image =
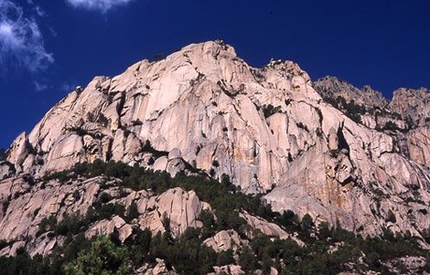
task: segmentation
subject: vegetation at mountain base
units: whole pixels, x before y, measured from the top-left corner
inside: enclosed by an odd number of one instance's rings
[[[48,257],[37,255],[31,258],[23,248],[19,249],[15,257],[0,257],[0,274],[131,274],[137,269],[146,264],[153,266],[157,263],[157,259],[162,259],[169,270],[174,270],[179,274],[205,274],[213,271],[213,267],[238,263],[247,274],[253,274],[257,270],[261,270],[263,274],[270,274],[270,269],[275,268],[282,274],[336,274],[343,271],[356,271],[363,272],[371,270],[385,274],[391,274],[385,262],[407,256],[421,256],[427,258],[427,265],[416,272],[430,271],[430,253],[419,246],[419,240],[409,234],[393,234],[389,229],[385,229],[383,236],[362,238],[337,226],[332,227],[325,223],[315,224],[310,215],[306,215],[301,219],[291,211],[281,213],[273,212],[270,206],[263,202],[260,195],[246,195],[230,182],[228,176],[223,175],[219,182],[204,175],[188,176],[180,172],[173,179],[167,172],[151,171],[140,167],[112,161],[107,163],[98,160],[93,163],[76,164],[73,169],[48,175],[40,181],[57,179],[65,184],[79,179],[103,176],[109,179],[120,179],[120,187],[136,190],[150,190],[155,194],[160,194],[173,187],[180,187],[187,191],[194,190],[199,198],[211,205],[216,217],[209,211],[202,211],[199,218],[204,226],[200,228],[188,228],[180,237],[174,237],[166,225],[166,232],[152,235],[149,229],[141,229],[134,227],[131,235],[123,243],[119,240],[117,230],[109,236],[97,236],[87,240],[84,233],[92,223],[117,215],[130,222],[139,215],[135,204],[127,208],[118,203],[112,203],[109,195],[101,195],[84,216],[68,215],[59,221],[55,215],[44,219],[40,222],[38,235],[63,236],[64,240],[61,246],[56,246]],[[294,240],[265,235],[258,230],[253,230],[239,214],[244,211],[274,223],[304,242],[305,246],[301,246]],[[244,243],[234,251],[231,249],[217,253],[203,243],[205,239],[214,236],[218,231],[235,229]],[[397,269],[406,268],[399,261]],[[0,247],[7,247],[8,243],[2,242]],[[163,224],[170,224],[167,219]]]
[[[65,272],[67,275],[84,274],[100,274],[125,275],[130,274],[131,270],[128,253],[127,249],[117,246],[106,236],[101,235],[92,240],[90,251],[81,251],[76,259],[65,266]]]

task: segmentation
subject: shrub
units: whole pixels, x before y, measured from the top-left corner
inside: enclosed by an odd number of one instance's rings
[[[280,111],[281,107],[282,106],[279,106],[275,107],[271,104],[267,105],[264,105],[263,108],[263,113],[265,118],[267,118],[271,116]]]
[[[130,263],[129,265],[130,260],[126,249],[116,246],[107,236],[99,235],[92,243],[89,251],[81,251],[79,254],[77,259],[65,266],[66,274],[107,274],[124,275],[131,274]]]

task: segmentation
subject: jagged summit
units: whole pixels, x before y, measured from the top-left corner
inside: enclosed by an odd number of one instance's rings
[[[316,80],[313,84],[314,88],[324,97],[328,97],[335,98],[339,96],[343,97],[345,100],[349,101],[354,100],[354,102],[358,104],[362,104],[369,108],[371,107],[375,108],[376,107],[382,109],[386,108],[389,103],[381,93],[372,89],[369,85],[363,86],[360,90],[349,83],[338,78],[333,76],[327,76]]]
[[[0,176],[6,178],[0,183],[5,201],[19,194],[29,194],[28,201],[1,215],[0,233],[17,237],[24,232],[35,235],[31,228],[42,218],[38,216],[28,220],[23,218],[24,209],[30,208],[35,199],[47,198],[42,188],[25,188],[24,176],[40,178],[44,175],[70,168],[77,163],[114,160],[155,170],[164,170],[175,176],[180,171],[191,173],[197,170],[219,180],[224,173],[246,193],[264,193],[266,201],[277,211],[292,210],[301,216],[309,213],[315,222],[338,223],[343,227],[360,234],[380,235],[384,226],[398,232],[421,236],[423,229],[429,228],[430,222],[426,213],[430,212],[430,183],[428,176],[430,160],[428,126],[422,125],[409,133],[399,117],[395,129],[379,129],[375,116],[391,119],[391,114],[368,115],[366,107],[358,116],[359,121],[323,100],[324,94],[338,94],[368,107],[386,108],[388,104],[381,94],[369,88],[358,91],[346,83],[329,77],[312,84],[309,77],[295,62],[272,61],[264,68],[254,68],[238,57],[232,47],[220,42],[208,42],[189,45],[157,62],[141,61],[131,66],[123,73],[114,77],[96,77],[84,88],[73,91],[51,109],[29,134],[24,133],[17,137],[9,149],[6,162],[1,163]],[[69,211],[58,203],[51,213],[64,213]],[[320,95],[313,87],[323,91]]]

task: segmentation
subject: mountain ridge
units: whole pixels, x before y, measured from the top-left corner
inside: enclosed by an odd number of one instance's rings
[[[171,176],[200,173],[221,181],[225,175],[246,194],[262,194],[263,201],[280,213],[291,210],[301,218],[309,214],[315,224],[327,223],[366,236],[379,236],[387,228],[394,232],[419,238],[423,247],[429,246],[424,240],[430,225],[427,215],[430,211],[430,180],[428,176],[430,161],[427,90],[420,90],[421,107],[413,109],[418,100],[408,103],[412,90],[399,90],[390,104],[376,92],[367,87],[358,97],[352,85],[330,78],[315,82],[294,62],[273,60],[264,68],[253,68],[237,56],[233,48],[218,40],[187,46],[157,62],[141,61],[132,65],[123,73],[114,77],[96,77],[84,88],[78,87],[53,107],[29,134],[23,133],[16,138],[0,166],[1,201],[9,205],[0,212],[0,233],[10,239],[37,238],[38,226],[43,218],[78,211],[83,215],[103,192],[102,183],[114,188],[108,192],[116,195],[115,182],[109,183],[109,179],[82,181],[71,178],[66,186],[55,178],[49,179],[44,177],[72,169],[76,164],[114,161],[155,171],[167,171]],[[151,207],[140,207],[141,226],[151,228],[154,232],[163,227],[163,212],[172,213],[177,210],[153,212],[153,208],[166,208],[151,201]],[[136,191],[125,200],[116,198],[129,207],[132,201],[157,200],[149,194]],[[192,194],[176,190],[168,192],[168,200],[189,201]],[[193,205],[194,220],[205,207]],[[184,218],[183,214],[173,214],[177,227]],[[102,232],[117,225],[104,222]],[[37,248],[49,251],[55,244],[51,243]],[[126,232],[131,231],[126,223],[117,226]],[[76,190],[85,200],[73,198]],[[49,198],[51,208],[42,203]],[[147,217],[156,217],[149,223]]]

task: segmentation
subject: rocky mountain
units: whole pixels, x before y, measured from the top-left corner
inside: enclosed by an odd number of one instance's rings
[[[365,106],[368,109],[386,109],[389,103],[385,97],[379,92],[374,90],[369,86],[365,86],[361,89],[359,89],[350,84],[335,77],[331,76],[326,76],[313,82],[313,87],[323,98],[328,99],[336,99],[339,97],[344,98],[346,102],[354,101],[356,104]]]
[[[423,88],[417,89],[419,90],[401,88],[393,92],[393,98],[390,104],[390,108],[395,112],[399,113],[403,119],[410,122],[412,127],[417,127],[422,126],[430,122],[430,111],[429,107],[430,95],[430,90]]]
[[[405,155],[420,164],[429,167],[428,158],[428,129],[430,121],[430,107],[429,103],[430,91],[424,88],[416,90],[402,88],[394,91],[392,100],[389,103],[379,92],[375,91],[368,86],[363,87],[361,90],[344,81],[342,81],[334,77],[325,77],[314,82],[313,86],[320,95],[328,102],[342,111],[346,115],[365,125],[370,128],[386,132],[391,135],[395,135],[395,140],[399,147],[400,153]]]
[[[109,203],[128,209],[138,206],[132,220],[118,215],[89,221],[85,228],[86,237],[116,232],[122,242],[131,236],[135,228],[149,228],[154,234],[168,230],[173,238],[177,238],[189,228],[202,228],[200,214],[212,211],[213,205],[199,198],[194,191],[172,186],[161,193],[155,192],[159,179],[141,190],[121,185],[132,178],[131,174],[123,178],[92,172],[83,177],[74,168],[76,163],[119,162],[148,170],[165,171],[171,175],[200,175],[221,181],[227,177],[244,193],[262,196],[262,202],[281,214],[289,209],[300,217],[309,216],[313,224],[330,224],[364,236],[379,236],[387,230],[416,238],[421,247],[429,247],[425,240],[430,232],[430,178],[430,150],[428,90],[415,91],[403,89],[396,91],[390,104],[380,93],[366,87],[360,90],[331,76],[312,83],[309,76],[295,63],[288,61],[273,61],[261,68],[254,68],[238,57],[232,47],[220,41],[189,45],[157,62],[141,61],[131,66],[123,74],[113,77],[96,77],[84,88],[78,87],[52,108],[30,133],[23,133],[16,138],[0,165],[0,186],[3,208],[0,212],[0,234],[7,242],[0,254],[13,255],[22,246],[32,255],[41,254],[48,255],[54,247],[65,242],[63,234],[52,236],[48,220],[54,216],[57,223],[74,215],[84,216],[97,205]],[[279,238],[293,238],[298,245],[304,242],[273,222],[241,209],[240,216],[252,228]],[[204,241],[217,252],[224,246],[235,250],[247,240],[228,227]]]

